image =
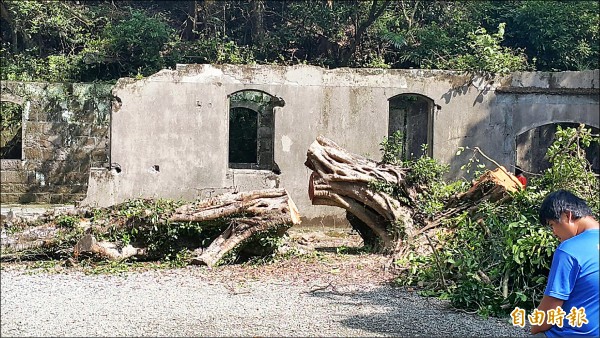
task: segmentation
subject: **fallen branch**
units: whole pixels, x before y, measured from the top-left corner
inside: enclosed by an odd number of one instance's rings
[[[214,198],[183,206],[177,209],[169,220],[173,222],[204,222],[219,219],[230,219],[227,227],[208,247],[197,252],[197,256],[192,260],[192,264],[205,264],[209,266],[214,266],[230,251],[251,242],[253,236],[265,235],[270,232],[274,236],[281,236],[292,226],[300,223],[300,216],[297,208],[285,189],[269,189],[245,192],[224,194]],[[246,248],[252,250],[256,248]]]
[[[87,234],[82,237],[77,243],[73,249],[75,258],[84,253],[91,253],[110,260],[117,261],[123,260],[135,256],[145,256],[148,251],[144,248],[136,248],[130,245],[124,247],[119,249],[117,245],[113,243],[104,241],[98,242],[93,235]]]

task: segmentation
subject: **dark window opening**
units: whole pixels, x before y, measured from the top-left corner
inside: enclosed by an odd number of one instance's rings
[[[275,107],[283,107],[285,104],[284,100],[261,91],[253,90],[243,90],[230,95],[229,102],[229,167],[236,169],[251,169],[270,170],[279,175],[279,168],[274,158],[275,116]]]
[[[516,165],[527,172],[540,173],[550,167],[550,163],[546,157],[547,150],[552,145],[557,128],[560,125],[562,129],[569,128],[576,128],[580,125],[577,123],[555,123],[540,126],[529,130],[517,136],[516,141]],[[600,150],[596,143],[592,143],[589,147],[585,148],[587,160],[592,164],[592,169],[596,174],[600,173]],[[585,127],[592,130],[592,134],[598,134],[600,129],[590,126]]]
[[[0,131],[0,159],[22,159],[22,106],[12,102],[0,101],[1,128]]]
[[[233,108],[230,110],[229,129],[229,162],[233,164],[247,163],[252,164],[257,164],[258,162],[257,158],[258,146],[257,134],[258,124],[258,113],[246,108]]]
[[[400,131],[402,138],[402,153],[400,159],[404,161],[418,158],[425,154],[432,157],[433,151],[432,147],[433,133],[433,113],[434,105],[433,100],[420,95],[408,94],[402,94],[394,97],[389,100],[389,115],[388,136],[392,136],[395,132]]]

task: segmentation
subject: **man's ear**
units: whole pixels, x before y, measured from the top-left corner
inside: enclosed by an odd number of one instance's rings
[[[564,212],[566,213],[565,214],[567,218],[569,224],[573,222],[573,213],[569,210],[568,210]]]

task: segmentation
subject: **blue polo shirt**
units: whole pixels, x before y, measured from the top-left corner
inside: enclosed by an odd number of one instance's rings
[[[590,229],[561,243],[554,254],[545,295],[564,300],[562,308],[565,313],[562,329],[555,324],[549,330],[544,332],[548,337],[565,336],[577,336],[577,335],[598,337],[600,333],[599,328],[599,308],[600,298],[599,286],[600,282],[599,271],[600,239],[600,229]],[[567,317],[573,307],[577,309],[584,308],[585,317],[589,322],[579,327],[571,326]]]

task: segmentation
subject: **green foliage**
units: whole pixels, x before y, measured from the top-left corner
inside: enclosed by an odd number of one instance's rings
[[[419,192],[417,196],[416,210],[429,218],[442,210],[446,202],[449,198],[457,193],[464,191],[468,188],[466,182],[459,181],[448,184],[443,180],[443,176],[449,171],[449,165],[441,163],[427,154],[427,145],[422,145],[422,156],[416,159],[408,160],[403,160],[399,157],[403,154],[403,136],[401,131],[396,131],[390,137],[386,137],[380,144],[382,153],[382,162],[388,164],[400,166],[408,169],[408,173],[405,179],[408,184],[419,186]],[[376,180],[368,183],[369,189],[387,194],[405,203],[409,203],[403,195],[401,187],[382,180]]]
[[[425,143],[422,148],[423,155],[415,160],[407,160],[403,164],[411,169],[406,178],[407,181],[412,184],[417,184],[429,186],[435,183],[442,183],[442,176],[449,171],[449,165],[443,164],[427,155],[427,146]]]
[[[104,239],[124,246],[129,244],[142,246],[147,248],[149,258],[169,261],[180,260],[183,252],[190,248],[208,245],[224,228],[225,224],[215,226],[193,222],[173,223],[169,222],[168,217],[184,202],[160,199],[156,200],[138,199],[129,200],[115,208],[109,217],[111,224],[104,234],[104,229],[97,230],[97,235]]]
[[[536,60],[537,69],[547,71],[596,69],[600,68],[598,53],[600,48],[599,40],[600,34],[600,10],[598,1],[521,1],[512,10],[508,11],[507,19],[512,30],[508,40],[514,46],[524,48],[529,57]]]
[[[78,224],[80,220],[78,217],[69,215],[60,215],[55,221],[56,225],[60,227],[70,229],[74,228]]]
[[[590,129],[586,129],[584,125],[581,125],[577,128],[569,128],[563,129],[559,126],[557,126],[554,143],[549,147],[546,155],[551,165],[543,174],[543,182],[549,190],[567,189],[590,201],[590,207],[596,211],[600,210],[600,202],[597,197],[600,190],[600,182],[592,170],[591,165],[586,159],[585,150],[587,148],[600,146],[600,137],[592,134]]]
[[[469,187],[469,183],[463,180],[460,180],[450,183],[443,181],[435,181],[430,184],[428,188],[424,190],[417,195],[418,202],[416,206],[417,210],[426,216],[430,218],[444,210],[444,207],[449,199],[459,193],[466,191]]]
[[[397,199],[403,199],[402,191],[400,186],[392,184],[390,182],[383,180],[373,180],[368,183],[368,188],[374,191],[384,193],[393,197]]]
[[[48,56],[45,58],[41,58],[23,53],[7,56],[3,61],[2,79],[13,81],[45,81],[52,82],[75,81],[78,79],[77,56],[53,55]],[[1,52],[4,56],[5,49]]]
[[[474,217],[464,214],[456,218],[452,225],[456,229],[449,235],[438,235],[444,244],[436,253],[441,259],[441,272],[433,256],[411,256],[407,261],[398,263],[407,264],[410,268],[398,282],[405,284],[421,284],[426,294],[440,296],[450,300],[453,306],[469,310],[476,310],[481,314],[498,316],[508,313],[516,306],[532,310],[537,305],[542,296],[552,255],[558,242],[549,229],[542,226],[537,220],[537,207],[544,195],[526,191],[515,195],[513,200],[508,204],[500,205],[485,203],[479,207]],[[444,277],[445,284],[439,279],[440,272]]]
[[[130,15],[122,20],[115,23],[109,23],[104,29],[101,40],[97,45],[104,45],[105,58],[112,59],[120,65],[122,73],[127,74],[131,76],[137,73],[145,75],[149,75],[159,70],[164,66],[164,62],[161,52],[166,44],[171,38],[171,30],[163,18],[147,16],[143,11],[132,10]]]
[[[168,220],[173,213],[184,202],[168,200],[132,199],[110,209],[94,213],[93,221],[107,224],[106,226],[94,229],[95,234],[98,238],[115,243],[119,246],[130,245],[147,248],[147,259],[164,261],[171,266],[177,267],[186,265],[191,258],[191,251],[200,247],[205,248],[233,222],[244,215],[235,215],[210,221],[200,222],[172,222]],[[275,227],[266,232],[257,233],[232,250],[216,264],[222,265],[237,262],[242,249],[251,248],[252,252],[266,257],[273,254],[283,241],[278,234],[279,228]]]
[[[387,137],[380,143],[382,154],[382,162],[386,164],[399,165],[402,163],[401,157],[403,153],[403,133],[399,130],[394,132],[391,136]]]
[[[42,81],[114,81],[120,77],[147,76],[165,67],[172,67],[179,63],[275,64],[280,65],[307,64],[329,67],[444,68],[498,72],[529,69],[525,56],[539,70],[577,70],[598,68],[599,44],[598,3],[593,1],[508,1],[446,2],[424,1],[375,1],[261,2],[226,0],[220,1],[173,2],[93,1],[80,2],[2,1],[0,57],[3,80]],[[498,28],[498,34],[487,34],[488,30]],[[508,31],[503,35],[504,22]]]
[[[480,28],[473,32],[468,34],[468,45],[469,49],[467,53],[456,56],[452,56],[447,59],[442,58],[435,63],[437,68],[480,72],[501,73],[507,73],[514,71],[528,70],[527,57],[519,50],[514,51],[507,47],[503,47],[500,45],[504,37],[505,23],[500,23],[498,27],[498,32],[491,35],[487,33],[485,28]]]
[[[177,62],[198,63],[233,64],[253,64],[255,60],[252,50],[247,46],[240,46],[234,41],[218,37],[206,37],[192,42],[180,41],[173,44],[173,47],[169,48],[168,58]]]
[[[420,255],[410,254],[405,260],[396,262],[406,268],[398,280],[401,285],[420,285],[422,294],[437,296],[450,300],[455,307],[476,311],[482,315],[505,315],[517,306],[531,310],[537,306],[543,295],[552,256],[559,242],[550,229],[540,224],[538,217],[538,209],[544,197],[551,191],[561,188],[571,189],[586,199],[596,214],[598,214],[598,203],[595,195],[598,190],[598,180],[590,171],[590,167],[581,149],[594,140],[584,127],[577,128],[557,129],[555,142],[547,153],[553,166],[540,178],[532,177],[526,190],[514,193],[511,200],[503,204],[484,202],[471,214],[464,213],[450,220],[450,231],[438,232],[436,240],[444,245],[438,245],[434,255]]]

